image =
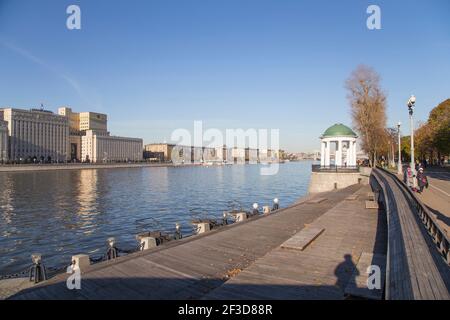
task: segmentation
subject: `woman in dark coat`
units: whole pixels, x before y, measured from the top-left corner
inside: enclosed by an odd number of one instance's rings
[[[423,191],[424,187],[428,188],[428,181],[426,176],[423,171],[423,168],[421,167],[418,172],[416,177],[418,182],[419,190],[418,192],[420,193]]]

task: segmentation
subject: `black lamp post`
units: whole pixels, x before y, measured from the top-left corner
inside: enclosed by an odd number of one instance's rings
[[[413,94],[409,99],[407,104],[409,112],[410,119],[411,137],[411,162],[410,164],[413,175],[413,187],[416,188],[417,186],[416,177],[415,179],[416,173],[415,167],[414,150],[414,132],[413,115],[414,107],[416,100],[415,96]]]

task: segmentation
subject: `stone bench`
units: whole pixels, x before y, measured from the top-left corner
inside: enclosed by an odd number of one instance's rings
[[[289,249],[293,249],[302,251],[313,241],[321,234],[322,234],[325,229],[316,227],[306,227],[300,231],[281,245],[281,248]]]

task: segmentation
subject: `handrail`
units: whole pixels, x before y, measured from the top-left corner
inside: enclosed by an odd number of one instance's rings
[[[448,264],[450,265],[450,238],[443,228],[439,225],[438,221],[432,212],[417,197],[414,193],[403,181],[399,179],[397,175],[383,168],[378,168],[396,179],[397,183],[401,185],[408,193],[414,201],[415,206],[419,214],[421,220],[434,242],[438,247],[440,252],[444,257]]]
[[[393,177],[391,173],[381,168],[376,168],[372,171],[373,183],[372,188],[375,192],[379,191],[384,196],[377,201],[383,201],[383,206],[386,210],[387,226],[387,244],[385,288],[385,299],[389,300],[430,299],[449,299],[448,283],[442,273],[449,263],[448,239],[445,234],[439,233],[441,229],[433,228],[433,220],[427,218],[431,213],[400,180]],[[438,251],[430,247],[431,238],[428,238],[417,219],[417,213],[412,213],[417,209],[423,222],[428,221],[425,225],[431,235],[436,234],[433,238],[434,242],[439,244],[440,251],[445,256],[441,261],[433,260],[442,258],[437,256]],[[411,250],[428,250],[425,256],[417,255],[416,251]],[[416,244],[417,237],[408,232],[419,232],[421,240]],[[427,263],[435,264],[429,269],[422,266]],[[417,263],[425,258],[430,260],[426,262]],[[414,226],[409,223],[414,222]]]
[[[312,172],[359,172],[359,166],[338,166],[334,165],[326,166],[317,165],[313,164],[312,167]]]
[[[396,182],[401,186],[403,190],[406,190],[413,200],[416,208],[422,221],[431,237],[434,242],[438,247],[439,252],[443,255],[448,265],[450,265],[450,237],[439,224],[433,213],[422,203],[408,186],[404,182],[399,179],[397,175],[381,167],[376,167],[380,170],[395,178]]]
[[[375,198],[378,202],[380,201],[379,192],[383,192],[384,206],[386,211],[386,215],[388,230],[389,230],[390,223],[389,204],[389,199],[387,196],[386,188],[383,181],[382,181],[378,178],[376,173],[372,170],[372,174],[374,177],[376,182],[381,189],[381,191],[380,189],[373,191],[379,195]],[[390,288],[389,284],[390,274],[390,252],[389,245],[387,246],[386,262],[386,266],[385,289],[385,295],[386,299],[390,299]],[[387,243],[389,244],[390,240],[391,234],[390,232],[387,232]]]

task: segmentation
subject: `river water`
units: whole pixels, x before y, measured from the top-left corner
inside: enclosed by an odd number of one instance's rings
[[[45,265],[54,267],[69,264],[71,255],[82,253],[98,256],[104,254],[106,247],[106,238],[115,236],[119,248],[131,248],[137,245],[135,234],[153,229],[159,229],[173,234],[176,222],[181,223],[183,235],[194,232],[190,223],[192,217],[190,210],[219,219],[231,200],[237,200],[245,210],[250,210],[254,201],[261,205],[271,205],[274,197],[279,198],[281,207],[288,206],[307,193],[312,161],[280,163],[278,173],[271,176],[260,175],[261,165],[238,165],[203,167],[155,167],[108,169],[0,173],[0,275],[18,272],[27,268],[31,262],[31,254],[37,252],[42,254]]]

